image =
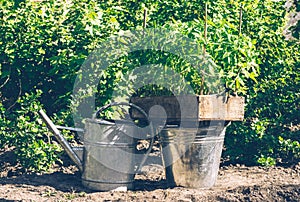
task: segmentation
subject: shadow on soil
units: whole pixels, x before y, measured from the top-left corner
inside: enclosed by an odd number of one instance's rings
[[[16,158],[13,152],[13,149],[6,149],[6,151],[0,151],[0,184],[4,185],[7,184],[12,184],[22,186],[26,185],[37,186],[49,186],[54,188],[59,191],[66,192],[70,192],[70,191],[91,193],[95,191],[93,191],[84,187],[81,183],[81,174],[75,166],[72,166],[72,161],[68,157],[64,156],[64,165],[55,172],[48,174],[26,173],[24,169],[15,161]],[[169,188],[165,179],[154,180],[144,179],[146,177],[142,177],[142,179],[139,178],[134,181],[134,191],[152,191],[158,189],[165,189]]]
[[[66,192],[74,191],[77,192],[83,192],[90,193],[95,192],[82,186],[81,181],[81,175],[79,171],[78,171],[73,174],[68,174],[61,172],[56,172],[49,174],[37,175],[39,174],[25,174],[17,176],[7,177],[0,178],[0,184],[4,185],[5,184],[23,185],[42,186],[49,186],[54,188],[59,191]],[[167,184],[166,180],[163,179],[158,181],[144,180],[139,179],[134,181],[134,191],[152,191],[158,189],[165,189],[170,188]]]

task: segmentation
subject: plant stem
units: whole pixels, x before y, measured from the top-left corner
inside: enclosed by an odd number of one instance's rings
[[[243,8],[241,3],[240,7],[239,20],[239,36],[241,34],[242,30],[242,24],[243,12]]]
[[[147,28],[146,27],[147,14],[147,10],[145,7],[144,11],[143,24],[143,29]]]
[[[208,4],[209,3],[205,2],[205,14],[204,23],[205,21],[204,26],[204,36],[205,42],[203,46],[203,52],[204,60],[206,59],[205,57],[206,53],[206,49],[207,37],[207,26],[208,28],[207,24],[208,10]],[[205,80],[204,77],[204,73],[202,73],[201,85],[200,94],[201,95],[205,94],[204,93],[204,84]]]
[[[206,44],[207,39],[207,23],[208,9],[208,4],[206,1],[205,6],[205,17],[204,21],[205,19],[204,30],[204,37],[205,41]],[[203,51],[205,55],[206,50],[206,46],[205,45],[206,45],[205,43],[204,45]]]
[[[242,20],[243,14],[243,7],[241,3],[240,5],[239,20],[239,28],[238,43],[238,48],[237,63],[237,67],[239,66],[240,56],[239,58],[240,54],[239,55],[240,48],[240,39],[242,32],[242,22],[243,18]],[[242,66],[240,66],[238,72],[238,73],[234,81],[236,81],[236,80],[238,77],[242,69]],[[234,94],[237,95],[236,91],[238,90],[236,86],[235,87]]]

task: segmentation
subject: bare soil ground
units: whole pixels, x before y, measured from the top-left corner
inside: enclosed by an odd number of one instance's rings
[[[164,174],[159,155],[152,155],[147,161],[140,174],[136,175],[135,186],[135,190],[124,192],[96,192],[88,190],[81,185],[80,178],[80,174],[77,168],[69,162],[63,166],[54,168],[51,172],[45,174],[25,173],[22,169],[14,160],[14,156],[10,150],[0,150],[0,201],[300,201],[300,164],[286,168],[280,167],[272,167],[268,168],[258,167],[247,167],[242,165],[228,166],[221,166],[218,178],[214,187],[210,189],[192,189],[180,187],[171,188],[167,185]]]

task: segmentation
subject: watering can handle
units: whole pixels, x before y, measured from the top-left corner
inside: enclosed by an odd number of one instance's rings
[[[145,117],[148,122],[150,128],[151,134],[151,138],[152,136],[148,150],[146,151],[144,155],[145,155],[140,164],[138,168],[137,167],[137,171],[141,171],[140,170],[145,162],[150,153],[153,146],[154,140],[154,132],[152,124],[148,117],[148,116],[144,110],[138,106],[132,103],[120,102],[113,102],[98,109],[94,114],[92,118],[94,119],[103,111],[113,106],[118,106],[123,105],[132,107],[136,109]]]
[[[132,103],[120,102],[114,102],[99,108],[94,114],[92,118],[95,119],[96,119],[97,116],[103,111],[113,106],[118,106],[123,105],[132,107],[136,109],[140,112],[141,112],[144,117],[145,117],[149,124],[150,122],[148,118],[148,116],[143,109],[136,105]]]

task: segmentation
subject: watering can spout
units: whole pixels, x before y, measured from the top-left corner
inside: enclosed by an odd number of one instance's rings
[[[64,149],[68,155],[72,160],[78,167],[81,170],[79,171],[83,171],[83,165],[81,160],[66,140],[54,124],[43,110],[42,109],[38,111],[40,115],[47,125],[48,127],[53,133],[57,140],[61,145]]]

